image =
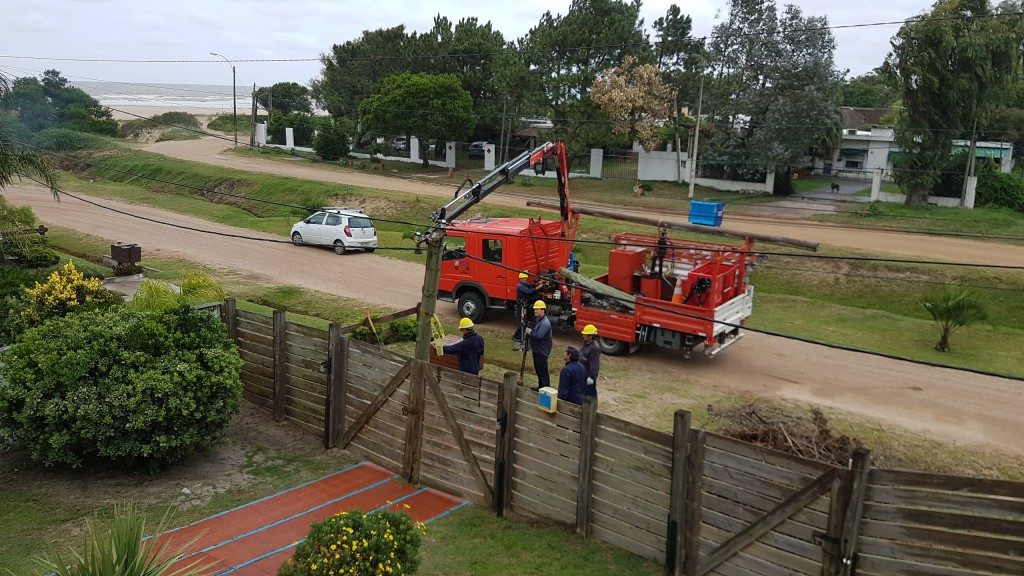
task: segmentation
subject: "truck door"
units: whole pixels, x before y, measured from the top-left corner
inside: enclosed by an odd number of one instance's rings
[[[472,279],[472,271],[476,266],[474,261],[467,257],[467,241],[465,237],[449,233],[444,240],[444,250],[442,254],[440,289],[450,291],[460,282]]]
[[[482,238],[482,250],[478,278],[485,289],[492,298],[509,299],[509,284],[507,280],[514,273],[503,266],[508,266],[505,256],[505,238],[486,238]]]

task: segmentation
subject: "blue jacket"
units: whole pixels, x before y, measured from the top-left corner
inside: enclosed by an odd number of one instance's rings
[[[585,392],[587,373],[586,367],[578,361],[571,361],[566,363],[560,374],[558,390],[558,399],[570,402],[581,406],[585,397]]]
[[[530,335],[530,348],[535,354],[539,354],[545,356],[549,356],[552,348],[552,327],[550,321],[546,315],[537,320]]]
[[[528,306],[536,299],[538,292],[535,284],[528,282],[518,282],[516,289],[516,301],[522,306]]]
[[[480,360],[484,353],[484,341],[482,337],[473,330],[469,330],[463,335],[463,339],[456,344],[443,346],[443,352],[446,354],[454,354],[458,355],[458,363],[460,371],[475,375],[479,374],[480,368]]]

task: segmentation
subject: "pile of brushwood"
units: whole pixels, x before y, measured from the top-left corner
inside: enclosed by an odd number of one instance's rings
[[[818,408],[811,408],[809,413],[802,410],[787,408],[763,402],[753,402],[745,405],[721,408],[708,405],[709,423],[724,423],[716,432],[729,437],[821,462],[841,466],[847,466],[854,449],[863,445],[860,441],[849,436],[836,434],[832,429],[826,416]]]

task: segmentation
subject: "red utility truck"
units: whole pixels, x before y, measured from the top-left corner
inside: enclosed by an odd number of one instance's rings
[[[569,203],[567,162],[564,143],[546,143],[522,154],[491,172],[432,216],[445,229],[446,239],[442,257],[438,299],[457,302],[459,314],[480,323],[490,309],[511,310],[515,301],[519,271],[550,280],[551,290],[545,294],[548,315],[560,325],[580,329],[588,323],[598,327],[599,343],[606,354],[622,354],[644,343],[689,352],[699,345],[713,355],[742,337],[739,327],[750,314],[754,288],[746,283],[748,265],[752,265],[752,241],[740,245],[701,243],[666,238],[659,249],[659,237],[631,233],[617,234],[609,254],[609,272],[595,279],[583,277],[570,267],[570,255],[580,219]],[[560,204],[560,219],[494,218],[463,221],[456,220],[483,197],[530,166],[541,175],[552,158],[555,164]]]

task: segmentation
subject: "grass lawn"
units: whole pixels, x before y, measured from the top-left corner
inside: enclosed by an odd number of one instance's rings
[[[859,204],[833,214],[813,216],[813,219],[865,228],[891,228],[932,233],[962,233],[1009,237],[1016,242],[1024,242],[1024,214],[1001,208],[976,208],[971,210],[933,206],[910,206],[894,203],[875,202],[868,204]],[[995,238],[1005,242],[1006,238]]]

